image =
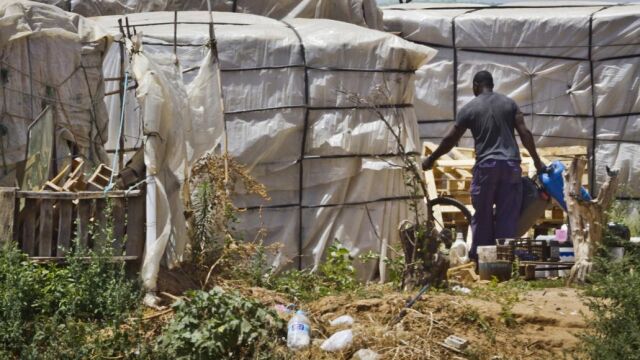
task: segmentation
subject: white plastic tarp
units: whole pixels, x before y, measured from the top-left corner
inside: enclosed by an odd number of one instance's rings
[[[605,165],[622,168],[621,178],[631,184],[640,174],[640,64],[640,52],[637,45],[640,32],[640,5],[617,5],[599,2],[543,3],[527,3],[517,2],[488,8],[480,4],[410,4],[389,6],[383,10],[386,30],[399,32],[404,39],[433,46],[440,51],[435,59],[417,72],[416,104],[422,139],[439,139],[453,125],[454,113],[472,98],[471,80],[475,72],[486,69],[493,73],[497,91],[512,97],[526,115],[527,122],[535,136],[538,146],[585,145],[590,151],[595,148],[595,158],[598,183],[604,180]],[[623,193],[628,196],[640,196],[640,187],[632,186]],[[465,145],[471,145],[470,134],[466,134]],[[592,96],[592,82],[596,91]]]
[[[384,88],[387,95],[376,100],[389,122],[399,128],[406,151],[419,151],[417,125],[413,108],[413,72],[436,54],[434,50],[405,41],[393,35],[336,21],[295,19],[286,23],[257,16],[226,13],[213,13],[221,68],[229,153],[249,167],[254,177],[267,186],[272,201],[265,202],[239,188],[235,203],[248,209],[240,215],[239,227],[245,239],[252,240],[261,229],[267,229],[265,243],[282,242],[282,250],[274,259],[274,266],[318,266],[327,246],[337,239],[355,255],[371,250],[386,253],[388,244],[397,243],[397,223],[409,216],[403,174],[397,166],[397,145],[384,124],[368,109],[358,108],[346,94],[356,93],[365,96],[379,94],[378,88]],[[203,94],[192,74],[205,65],[209,37],[207,12],[179,13],[192,20],[193,24],[178,24],[178,73],[185,72],[181,84],[170,85],[186,87],[191,104],[216,104],[216,94]],[[130,24],[142,35],[144,57],[168,64],[173,61],[173,13],[158,12],[129,15]],[[108,51],[104,69],[118,69],[113,64],[119,62],[117,51]],[[114,33],[118,31],[116,17],[104,17],[97,20]],[[128,130],[139,128],[139,116],[127,109]],[[371,278],[376,273],[374,264],[358,267],[363,278]],[[186,136],[186,142],[194,142],[199,129],[182,116],[182,127],[193,127],[193,137]],[[214,149],[219,143],[220,129],[213,127],[209,145]],[[107,102],[118,101],[114,95]],[[144,122],[153,121],[144,115]],[[214,113],[216,108],[204,109]]]
[[[53,6],[24,1],[0,2],[0,117],[0,123],[9,130],[2,142],[0,161],[0,185],[15,186],[16,166],[25,160],[28,128],[47,103],[54,111],[56,155],[54,161],[59,169],[71,160],[73,147],[77,150],[77,154],[94,163],[108,160],[102,144],[107,141],[107,113],[103,100],[102,65],[103,53],[110,45],[110,37],[91,21],[75,14],[67,13]]]
[[[277,19],[290,18],[322,18],[348,22],[358,25],[381,30],[383,25],[382,20],[382,12],[378,7],[375,0],[210,0],[212,11],[238,12],[265,16]],[[43,2],[53,4],[62,8],[88,17],[160,11],[185,11],[208,10],[208,0],[70,0],[39,0]]]

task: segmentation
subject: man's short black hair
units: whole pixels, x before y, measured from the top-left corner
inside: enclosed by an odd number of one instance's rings
[[[478,85],[492,89],[494,87],[493,78],[490,72],[484,70],[478,72],[474,75],[473,82],[478,84]]]

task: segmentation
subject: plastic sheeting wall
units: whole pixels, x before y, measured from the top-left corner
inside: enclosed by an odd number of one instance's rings
[[[453,124],[456,112],[472,98],[471,80],[475,72],[485,69],[493,73],[497,91],[512,97],[520,106],[539,146],[585,145],[594,156],[590,157],[600,183],[604,178],[606,165],[622,168],[621,183],[627,183],[626,195],[640,198],[640,188],[635,180],[640,176],[640,49],[640,5],[614,5],[610,3],[555,3],[551,6],[547,3],[513,3],[489,8],[479,4],[410,4],[390,6],[384,9],[384,22],[387,30],[401,33],[402,37],[417,43],[430,45],[439,50],[437,57],[417,72],[416,89],[416,106],[422,139],[440,139]],[[469,132],[465,144],[470,145]]]
[[[375,29],[382,30],[382,14],[374,0],[211,0],[212,11],[220,11],[246,13],[260,15],[278,19],[288,18],[323,18],[347,22]],[[208,10],[208,0],[39,0],[88,17],[111,15],[120,15],[156,11],[185,11]]]
[[[241,214],[239,227],[248,239],[253,239],[261,228],[267,228],[266,243],[281,242],[284,246],[273,262],[278,266],[315,266],[320,261],[327,246],[336,239],[348,247],[353,255],[369,251],[386,252],[388,243],[397,242],[397,226],[407,215],[407,194],[402,172],[397,166],[397,146],[386,126],[368,109],[353,103],[341,91],[367,96],[376,93],[378,87],[386,88],[387,96],[378,103],[389,122],[400,128],[405,148],[409,151],[419,151],[417,124],[412,104],[414,71],[436,54],[432,49],[411,43],[389,34],[335,21],[296,19],[285,22],[249,15],[214,13],[222,80],[229,153],[241,162],[248,165],[256,179],[267,186],[271,199],[267,202],[246,194],[239,188],[236,204],[248,210]],[[160,12],[129,15],[130,25],[143,35],[143,49],[147,57],[167,63],[173,58],[174,34],[177,39],[177,57],[185,85],[189,90],[208,50],[208,14],[204,12],[182,12],[178,16],[190,19],[190,24],[179,23],[174,33],[173,14]],[[112,49],[105,62],[105,77],[118,76],[119,54]],[[135,132],[139,127],[138,115],[131,108],[127,111],[128,131]],[[116,17],[102,17],[99,22],[117,33]],[[362,275],[368,278],[375,274],[374,264],[360,269]],[[117,96],[111,96],[106,102],[117,101]],[[211,138],[212,147],[220,141]]]
[[[95,163],[107,160],[102,144],[107,141],[107,113],[103,101],[102,62],[104,50],[109,46],[110,38],[90,21],[74,14],[67,13],[55,7],[31,2],[0,3],[0,123],[8,130],[1,140],[0,159],[0,185],[15,186],[16,166],[25,161],[28,127],[47,104],[54,109],[56,156],[53,162],[58,170],[70,162],[73,152]]]

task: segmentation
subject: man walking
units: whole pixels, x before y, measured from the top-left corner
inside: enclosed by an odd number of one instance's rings
[[[493,92],[493,76],[487,71],[480,71],[473,77],[473,92],[476,97],[464,106],[458,114],[453,128],[449,131],[435,151],[422,162],[423,171],[431,169],[437,159],[451,150],[463,135],[467,129],[471,130],[475,143],[476,163],[473,169],[473,177],[470,191],[475,212],[472,221],[472,236],[473,240],[470,257],[477,260],[477,246],[495,245],[495,238],[511,238],[516,236],[516,229],[522,202],[521,158],[514,130],[518,132],[522,143],[529,152],[538,171],[544,170],[544,166],[537,153],[532,133],[526,127],[523,115],[514,101],[506,96]]]

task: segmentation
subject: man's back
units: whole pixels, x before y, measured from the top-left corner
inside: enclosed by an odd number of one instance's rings
[[[516,103],[508,97],[494,92],[485,92],[473,99],[461,109],[456,120],[456,125],[465,128],[470,129],[475,140],[476,162],[480,163],[486,159],[520,161],[520,154],[514,131],[516,114],[519,110]]]

